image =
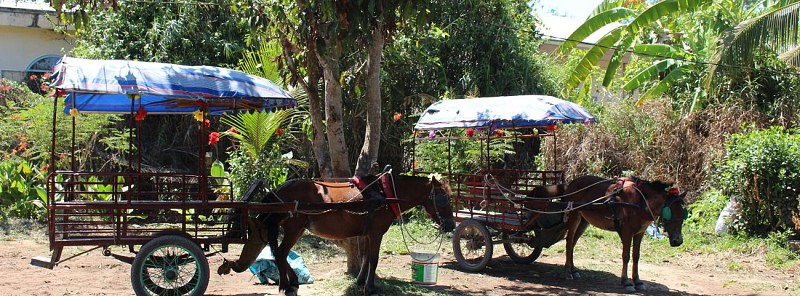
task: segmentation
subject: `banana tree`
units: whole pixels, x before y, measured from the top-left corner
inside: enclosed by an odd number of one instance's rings
[[[641,99],[661,94],[675,81],[679,79],[691,64],[685,62],[691,54],[680,44],[648,44],[641,36],[649,34],[653,26],[662,27],[663,19],[674,18],[691,13],[709,4],[711,0],[662,0],[648,7],[641,1],[605,0],[589,16],[585,22],[575,30],[560,48],[560,52],[565,53],[574,48],[578,41],[582,41],[608,24],[620,23],[620,26],[608,32],[586,53],[581,61],[577,64],[567,82],[567,89],[575,89],[588,78],[591,69],[598,65],[601,59],[607,52],[612,51],[612,56],[607,66],[602,84],[605,88],[610,86],[628,51],[636,55],[661,59],[651,66],[636,74],[634,79],[623,86],[626,91],[631,91],[653,83],[645,83],[657,78],[664,77],[660,82],[644,92]]]

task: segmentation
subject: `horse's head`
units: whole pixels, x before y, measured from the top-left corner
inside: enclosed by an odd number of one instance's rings
[[[678,188],[671,188],[667,193],[667,198],[661,214],[661,219],[663,227],[669,236],[670,246],[675,247],[679,246],[683,243],[682,232],[682,225],[684,221],[688,216],[688,211],[684,205],[684,199],[686,192],[680,194]]]
[[[660,212],[654,214],[661,217],[660,223],[664,230],[668,234],[670,246],[675,247],[679,246],[683,243],[682,232],[682,226],[683,222],[688,216],[688,211],[684,206],[684,197],[686,193],[680,194],[679,189],[670,183],[663,183],[659,181],[655,181],[649,184],[656,189],[654,194],[660,195],[657,197],[663,200],[663,204]]]
[[[451,190],[447,178],[438,179],[434,176],[430,176],[428,184],[430,191],[429,198],[422,204],[428,216],[430,216],[441,228],[442,232],[451,232],[455,227],[455,223],[453,219],[453,212],[450,203]]]

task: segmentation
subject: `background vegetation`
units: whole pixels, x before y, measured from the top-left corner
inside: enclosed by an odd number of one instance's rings
[[[798,193],[797,135],[800,88],[793,53],[773,47],[758,48],[745,57],[740,51],[730,51],[733,39],[748,39],[755,45],[764,40],[741,29],[768,19],[796,28],[798,21],[774,17],[774,12],[798,13],[798,1],[754,3],[750,1],[698,1],[690,7],[674,6],[686,1],[604,1],[573,38],[578,41],[597,24],[621,21],[626,25],[608,38],[606,45],[585,50],[564,51],[564,57],[549,57],[537,51],[541,41],[539,24],[524,1],[499,0],[475,1],[431,1],[425,26],[399,25],[384,49],[381,83],[383,125],[378,163],[393,165],[397,171],[409,171],[411,127],[422,109],[438,99],[496,95],[537,94],[557,95],[582,104],[597,116],[599,124],[559,127],[559,164],[544,162],[544,166],[565,168],[568,179],[585,173],[611,177],[631,173],[647,178],[674,182],[687,192],[695,213],[689,227],[689,246],[706,241],[707,229],[728,199],[735,197],[743,205],[732,223],[741,235],[766,238],[770,245],[783,246],[788,239],[798,239]],[[229,3],[221,0],[208,5],[189,5],[124,2],[117,11],[107,10],[91,16],[78,37],[78,47],[70,54],[83,57],[130,59],[176,63],[234,66],[247,54],[257,53],[266,61],[273,61],[280,77],[271,79],[288,82],[286,88],[294,88],[298,78],[290,76],[278,54],[260,52],[247,18],[228,13]],[[0,166],[0,205],[3,216],[42,219],[42,172],[50,154],[50,114],[57,114],[59,121],[69,122],[74,119],[60,110],[53,112],[50,98],[39,96],[14,83],[0,82],[0,146],[5,150]],[[69,147],[56,146],[58,168],[117,169],[124,163],[125,117],[79,115],[77,158],[62,157]],[[196,156],[190,153],[197,142],[195,121],[167,116],[145,124],[149,132],[139,148],[148,169],[178,171],[195,168]],[[341,59],[345,130],[351,161],[359,158],[357,146],[362,142],[367,108],[363,72],[366,48],[348,44],[352,52]],[[253,156],[277,168],[257,173],[277,181],[283,178],[319,176],[316,169],[291,169],[281,161],[290,150],[300,162],[314,163],[308,121],[299,114],[293,125],[270,125],[265,134],[273,136],[284,126],[285,142],[272,142]],[[219,143],[217,154],[237,181],[255,178],[246,167],[255,163],[244,150],[226,151],[246,146],[230,137]],[[602,71],[592,59],[614,47],[634,49],[627,67]],[[456,169],[474,170],[475,144],[465,144]],[[590,95],[591,81],[602,81],[610,93],[624,93],[623,97],[595,98]],[[418,153],[432,157],[444,154],[440,147],[419,147]],[[223,132],[236,125],[215,118],[211,129]],[[248,71],[257,72],[269,64],[257,61]],[[427,167],[433,170],[443,170],[443,158]],[[56,129],[57,138],[67,137],[67,130]],[[777,257],[790,261],[798,259],[789,253]],[[726,63],[727,54],[732,54],[737,64]],[[308,106],[298,106],[306,113]]]

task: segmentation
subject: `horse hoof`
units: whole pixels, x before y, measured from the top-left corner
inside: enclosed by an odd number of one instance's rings
[[[219,266],[217,271],[219,275],[225,275],[230,274],[231,270],[231,268],[227,263],[223,263],[223,264]]]
[[[626,283],[624,286],[625,291],[628,292],[635,292],[636,290],[633,284],[631,283]]]
[[[637,282],[636,284],[635,282],[635,290],[642,291],[647,291],[647,287],[645,283],[641,282]]]

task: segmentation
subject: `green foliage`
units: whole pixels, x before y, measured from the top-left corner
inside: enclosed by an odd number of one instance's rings
[[[26,87],[16,84],[6,84],[12,86],[8,91],[0,92],[7,105],[0,105],[0,113],[6,114],[0,118],[0,149],[9,154],[15,154],[27,159],[45,162],[50,160],[53,131],[53,115],[57,116],[55,135],[57,140],[55,150],[57,168],[63,169],[69,167],[70,160],[72,125],[72,117],[61,110],[53,111],[53,99],[32,93]],[[76,164],[78,168],[89,166],[99,166],[108,161],[108,156],[120,153],[120,149],[128,147],[97,145],[98,139],[104,139],[110,143],[115,143],[113,133],[106,128],[112,126],[121,119],[116,115],[98,114],[80,114],[75,118],[76,122],[75,138]],[[111,147],[119,148],[104,151],[105,158],[92,153],[110,148]]]
[[[684,221],[684,227],[689,227],[695,230],[700,235],[715,235],[715,226],[720,213],[730,199],[717,189],[711,189],[701,194],[702,195],[689,205],[691,214],[688,219]]]
[[[230,166],[229,172],[237,197],[255,180],[260,179],[265,181],[270,188],[274,188],[283,183],[288,177],[292,169],[306,166],[305,162],[293,159],[293,153],[283,151],[283,144],[291,140],[291,134],[287,132],[293,110],[281,110],[272,112],[263,111],[259,112],[244,112],[233,115],[224,115],[220,121],[233,127],[222,134],[233,139],[235,146],[228,154],[227,162]]]
[[[45,217],[45,206],[47,202],[47,197],[45,187],[46,176],[42,169],[44,169],[30,163],[19,157],[11,157],[0,161],[0,219],[5,219],[9,217],[7,216],[28,219],[40,219]]]
[[[417,141],[415,148],[415,170],[426,172],[450,172],[471,173],[476,171],[481,168],[492,167],[502,167],[505,155],[514,153],[512,143],[518,140],[507,138],[500,140],[493,140],[491,144],[491,149],[489,152],[490,164],[486,164],[486,148],[485,139],[479,139],[480,131],[475,133],[475,138],[450,141],[450,147],[448,147],[448,142],[443,140],[429,140]],[[460,130],[453,130],[452,133],[464,133]],[[427,136],[426,130],[418,133],[423,133]]]
[[[127,1],[117,2],[117,10],[96,10],[86,19],[85,30],[79,31],[76,46],[71,54],[79,57],[113,59],[125,59],[193,65],[234,65],[247,47],[245,40],[250,28],[243,20],[230,13],[229,8],[233,1],[225,0],[206,1],[158,2],[133,2]]]
[[[800,92],[800,79],[796,73],[797,69],[776,58],[773,53],[765,52],[752,54],[754,68],[738,69],[730,68],[721,72],[726,79],[726,83],[715,84],[712,91],[715,95],[713,103],[724,104],[739,102],[758,111],[770,119],[771,123],[788,127],[796,127],[800,108],[800,100],[797,100],[797,96]]]
[[[726,155],[719,165],[716,184],[725,194],[737,198],[740,207],[735,215],[731,225],[734,229],[745,233],[762,236],[773,233],[786,233],[797,234],[799,229],[800,213],[798,189],[800,189],[800,135],[788,132],[778,126],[763,130],[754,130],[732,135],[726,141]]]

